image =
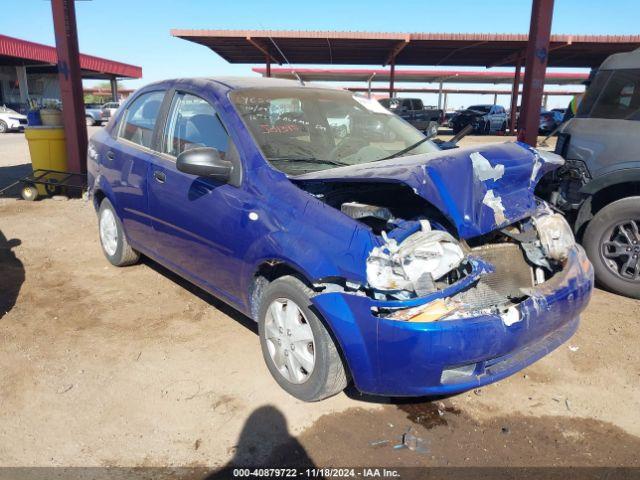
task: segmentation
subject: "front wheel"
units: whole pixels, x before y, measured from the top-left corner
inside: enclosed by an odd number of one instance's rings
[[[0,134],[5,133],[8,131],[8,126],[4,121],[0,120]]]
[[[102,248],[105,255],[109,262],[116,266],[126,266],[136,263],[140,257],[139,253],[132,249],[127,240],[121,223],[111,202],[105,198],[101,202],[98,214],[99,220],[99,234]]]
[[[271,374],[281,387],[294,397],[307,402],[318,401],[336,394],[344,389],[347,384],[346,373],[335,343],[322,322],[312,310],[311,298],[315,293],[298,279],[292,276],[286,276],[275,280],[266,287],[261,299],[258,318],[260,342],[264,359]]]
[[[596,278],[598,282],[608,289],[616,293],[630,297],[640,299],[640,196],[623,198],[614,202],[601,209],[588,224],[584,234],[583,243],[588,256],[593,264]]]
[[[86,118],[86,125],[88,126],[92,126],[96,124],[92,117],[87,115],[85,118]]]

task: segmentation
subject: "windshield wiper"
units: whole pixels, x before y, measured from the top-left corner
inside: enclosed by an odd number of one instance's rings
[[[348,163],[340,162],[336,160],[325,159],[321,159],[314,157],[269,157],[268,160],[271,161],[284,161],[297,162],[319,164],[328,164],[338,166],[345,166],[349,165]]]
[[[379,161],[395,158],[403,155],[414,149],[425,142],[429,140],[429,139],[430,138],[426,137],[413,144],[408,147],[386,157],[381,158]]]

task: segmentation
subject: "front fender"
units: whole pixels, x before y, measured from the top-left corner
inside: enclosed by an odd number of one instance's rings
[[[340,242],[337,235],[332,238],[328,238],[314,228],[308,228],[304,232],[282,230],[274,231],[259,238],[248,250],[246,254],[245,270],[242,276],[244,283],[242,291],[249,292],[253,279],[261,266],[268,262],[276,262],[285,264],[298,272],[311,283],[323,278],[338,277],[361,283],[366,281],[365,261],[374,244],[374,240],[370,231],[356,224],[353,228],[350,244],[345,245]]]

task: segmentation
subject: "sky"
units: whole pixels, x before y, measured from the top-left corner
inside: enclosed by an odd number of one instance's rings
[[[205,47],[170,36],[169,29],[273,29],[402,32],[493,33],[528,33],[531,4],[531,0],[422,0],[418,1],[338,0],[295,1],[291,0],[181,0],[90,0],[76,2],[79,43],[81,52],[142,66],[144,79],[123,82],[125,86],[136,88],[153,81],[180,76],[255,75],[251,70],[254,65],[231,65]],[[555,0],[552,34],[639,34],[640,0]],[[0,33],[32,41],[54,45],[50,2],[46,0],[0,0]],[[451,107],[491,102],[493,96],[457,95],[448,99]],[[569,99],[565,97],[551,97],[549,108],[566,105]],[[436,94],[422,96],[427,104],[437,103]],[[508,104],[508,96],[500,96],[497,103]],[[458,84],[456,88],[473,88],[477,86]],[[505,84],[498,88],[509,89]]]

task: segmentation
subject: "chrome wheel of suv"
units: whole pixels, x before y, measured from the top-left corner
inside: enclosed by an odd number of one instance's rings
[[[633,196],[624,198],[608,204],[597,212],[592,220],[588,223],[583,235],[582,242],[587,254],[593,265],[596,279],[600,286],[622,295],[640,299],[640,196]]]
[[[605,236],[606,240],[602,243],[602,249],[601,253],[605,260],[605,264],[615,273],[625,279],[630,280],[640,281],[640,220],[626,220],[615,225]]]

